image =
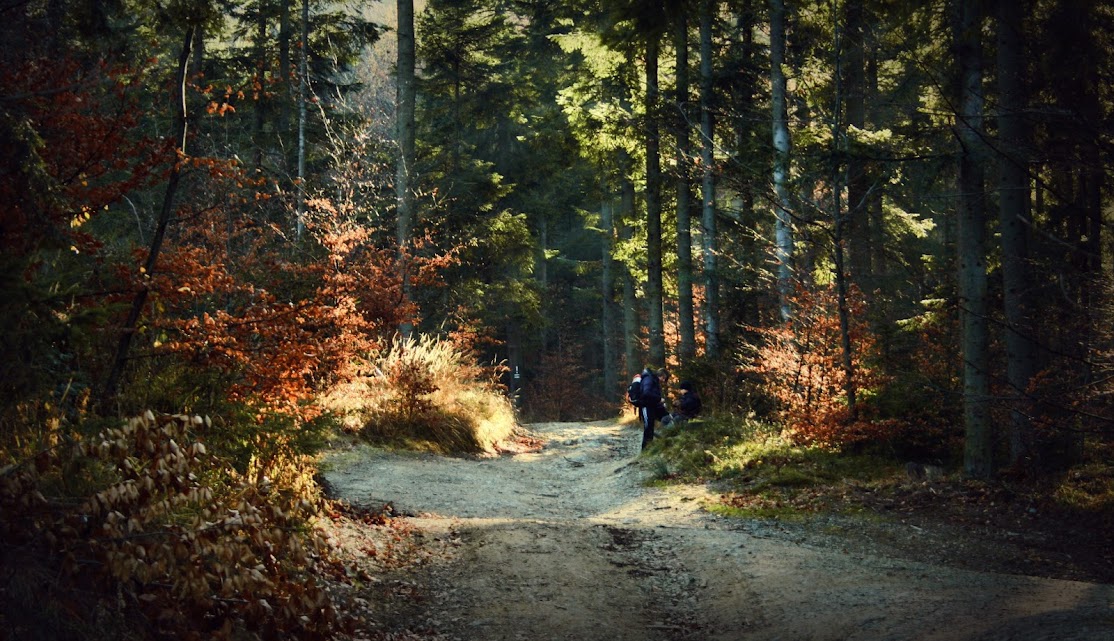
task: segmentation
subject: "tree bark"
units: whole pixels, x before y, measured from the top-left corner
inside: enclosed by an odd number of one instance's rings
[[[281,77],[282,87],[286,88],[286,99],[282,101],[282,106],[279,112],[278,132],[280,137],[285,137],[289,132],[291,117],[291,106],[294,101],[292,92],[290,88],[291,70],[290,45],[291,37],[291,0],[281,0],[281,9],[279,39],[279,72]],[[284,154],[284,171],[290,158]]]
[[[854,373],[853,347],[850,334],[850,323],[848,301],[849,279],[845,249],[853,214],[853,206],[849,203],[845,213],[841,196],[845,182],[850,183],[852,162],[850,153],[845,153],[848,163],[846,175],[839,163],[834,164],[831,179],[833,187],[833,257],[837,295],[837,313],[839,322],[841,349],[841,364],[844,376],[844,391],[852,420],[857,416],[857,391]],[[833,109],[832,136],[833,152],[838,157],[840,151],[849,152],[850,141],[846,126],[839,115],[852,110],[848,105],[843,81],[845,77],[843,52],[847,34],[841,36],[836,26],[835,92]],[[856,4],[853,0],[850,5]]]
[[[1028,0],[997,0],[997,17],[999,110],[997,119],[999,135],[999,218],[1002,259],[1003,304],[1006,326],[1005,337],[1007,378],[1010,399],[1009,464],[1019,465],[1029,458],[1032,441],[1032,428],[1026,408],[1029,383],[1036,371],[1036,349],[1033,338],[1032,312],[1035,308],[1028,276],[1028,222],[1029,218],[1028,134],[1023,117],[1026,102],[1024,85],[1025,69],[1023,22]]]
[[[265,91],[266,83],[266,73],[268,66],[267,43],[267,22],[265,13],[260,5],[256,18],[255,54],[257,66],[255,80],[259,88],[255,96],[253,131],[254,161],[256,171],[260,171],[263,164],[264,153],[263,136],[266,113]]]
[[[414,196],[411,182],[413,166],[415,161],[415,119],[416,103],[414,7],[413,0],[397,0],[397,31],[396,128],[399,150],[396,172],[396,204],[397,208],[396,233],[399,260],[403,273],[402,288],[405,301],[412,300],[411,284],[407,259],[410,249],[414,211]],[[399,327],[403,334],[409,334],[412,330],[408,322]]]
[[[774,154],[773,177],[775,192],[775,255],[777,266],[777,284],[780,314],[783,321],[788,321],[792,316],[790,302],[793,292],[792,260],[794,249],[791,214],[791,206],[788,189],[789,159],[791,143],[788,124],[787,101],[787,82],[783,68],[785,61],[785,9],[784,0],[771,0],[771,14],[770,43],[772,94],[772,127]]]
[[[868,239],[869,238],[871,276],[868,295],[880,287],[882,280],[888,273],[885,247],[886,238],[883,203],[883,189],[874,187],[880,179],[875,164],[871,163],[868,178],[871,184],[866,193],[866,210],[862,219],[869,225]],[[880,103],[878,83],[878,50],[877,39],[873,28],[868,28],[864,36],[867,43],[863,46],[867,50],[865,67],[866,81],[864,99],[866,103],[865,118],[869,126],[877,123]]]
[[[601,226],[603,234],[601,249],[602,344],[603,350],[603,386],[605,399],[612,402],[618,400],[619,387],[618,382],[614,339],[615,317],[615,288],[613,252],[615,236],[613,214],[614,205],[609,192],[601,206]]]
[[[714,145],[714,117],[712,29],[712,21],[717,0],[702,0],[700,12],[701,130],[702,200],[702,223],[701,234],[705,290],[703,315],[706,356],[713,359],[719,356],[719,295],[717,226],[716,213]]]
[[[660,164],[660,134],[658,114],[659,93],[658,76],[659,46],[656,35],[649,35],[646,44],[645,70],[647,87],[645,98],[646,126],[646,180],[647,234],[647,294],[650,361],[658,367],[664,366],[666,355],[664,335],[661,204],[660,199],[662,178]]]
[[[301,47],[299,57],[298,130],[297,169],[298,186],[297,193],[296,224],[296,240],[300,242],[304,233],[305,227],[304,213],[305,205],[305,161],[307,105],[308,97],[308,45],[309,23],[309,0],[302,1]]]
[[[634,274],[628,269],[623,272],[622,282],[623,286],[622,300],[624,347],[624,364],[629,375],[642,370],[641,353],[640,326],[638,319]],[[627,151],[619,151],[619,163],[621,180],[619,239],[625,242],[631,240],[632,232],[629,222],[635,218],[635,185],[630,177],[633,169],[631,159]]]
[[[691,223],[692,189],[690,182],[692,148],[690,140],[688,25],[683,12],[679,12],[675,24],[677,116],[676,121],[676,199],[677,265],[678,293],[679,357],[682,363],[688,363],[696,353],[693,290]]]
[[[987,290],[986,244],[983,121],[984,98],[981,87],[983,75],[980,32],[982,17],[978,3],[960,1],[956,29],[956,43],[960,77],[960,97],[956,128],[961,147],[958,171],[959,184],[957,258],[960,321],[962,336],[965,442],[964,473],[973,478],[988,478],[992,472],[992,435],[989,411],[989,345]]]
[[[845,117],[844,122],[847,158],[847,182],[846,231],[850,270],[849,279],[868,293],[872,288],[871,244],[868,202],[869,185],[866,169],[867,161],[850,140],[850,128],[864,129],[866,125],[865,110],[865,64],[864,17],[862,0],[847,0],[844,5],[844,32],[842,41],[840,66],[843,72],[842,92]]]
[[[123,326],[114,357],[101,396],[101,409],[107,413],[110,405],[115,399],[130,349],[130,345],[149,294],[147,283],[155,271],[162,246],[173,211],[174,200],[181,176],[181,163],[185,156],[188,133],[188,116],[186,79],[196,26],[189,25],[182,41],[182,47],[179,58],[175,89],[176,110],[174,139],[176,154],[169,176],[155,231],[144,267],[143,275],[144,284],[136,294]]]

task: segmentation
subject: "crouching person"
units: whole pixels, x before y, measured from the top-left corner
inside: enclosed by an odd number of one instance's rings
[[[663,425],[672,424],[677,424],[694,418],[699,415],[702,408],[702,403],[700,398],[693,388],[693,384],[689,381],[682,381],[678,387],[683,391],[677,405],[678,410],[662,419]]]

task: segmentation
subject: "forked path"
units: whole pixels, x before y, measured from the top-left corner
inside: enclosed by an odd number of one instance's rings
[[[469,640],[779,640],[790,641],[881,640],[1114,640],[1114,586],[977,572],[846,551],[808,536],[790,535],[773,523],[720,519],[699,509],[706,490],[695,486],[652,488],[641,484],[648,473],[637,461],[640,430],[610,422],[554,423],[529,426],[547,445],[539,452],[488,458],[453,458],[359,450],[335,458],[327,475],[337,494],[352,503],[374,506],[390,502],[432,537],[453,540],[455,553],[420,570],[413,578],[426,596],[409,620],[438,638]]]

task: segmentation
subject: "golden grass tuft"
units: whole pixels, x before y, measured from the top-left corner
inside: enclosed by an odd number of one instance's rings
[[[339,416],[346,429],[379,444],[444,453],[474,453],[494,451],[497,445],[513,436],[517,423],[512,402],[494,380],[489,370],[472,363],[470,355],[444,340],[429,336],[417,338],[396,338],[388,348],[370,358],[361,376],[331,390],[322,400],[325,407]]]

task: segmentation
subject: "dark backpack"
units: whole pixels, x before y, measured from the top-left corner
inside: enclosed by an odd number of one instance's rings
[[[627,394],[628,401],[635,407],[642,407],[641,394],[641,380],[634,380],[628,385]]]

